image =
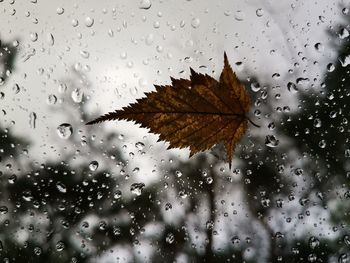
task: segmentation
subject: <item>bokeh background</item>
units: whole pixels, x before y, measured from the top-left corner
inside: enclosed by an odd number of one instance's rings
[[[263,262],[350,262],[350,156],[349,127],[350,83],[349,2],[322,0],[311,1],[209,0],[66,1],[42,0],[0,0],[0,261],[5,262]],[[253,98],[251,118],[262,127],[250,126],[237,148],[230,170],[221,144],[190,158],[188,149],[167,149],[168,143],[157,141],[158,137],[135,124],[121,121],[89,126],[85,123],[101,114],[127,105],[154,89],[153,84],[170,84],[170,77],[188,78],[190,67],[218,78],[222,68],[224,51],[228,53],[229,61]]]

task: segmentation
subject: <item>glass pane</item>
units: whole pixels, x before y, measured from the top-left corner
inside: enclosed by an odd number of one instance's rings
[[[349,10],[346,1],[247,1],[163,0],[109,1],[0,0],[0,262],[137,262],[350,262],[350,206],[349,77]],[[111,111],[100,123],[86,124]]]

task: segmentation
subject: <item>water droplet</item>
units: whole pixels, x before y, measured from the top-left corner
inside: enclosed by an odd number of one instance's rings
[[[116,190],[114,193],[113,198],[116,199],[120,199],[122,196],[122,192],[120,190]]]
[[[257,92],[261,90],[261,87],[259,83],[257,82],[253,82],[255,83],[251,83],[251,85],[250,85],[253,92]]]
[[[60,137],[60,138],[64,139],[68,139],[72,134],[73,133],[73,129],[71,125],[67,123],[64,123],[60,125],[57,128],[57,132]]]
[[[183,190],[181,191],[179,191],[179,196],[183,199],[187,198],[188,194]]]
[[[153,44],[154,40],[154,35],[152,34],[148,34],[146,38],[145,39],[145,43],[150,46],[151,45]]]
[[[94,19],[90,17],[86,17],[84,23],[85,21],[85,26],[89,27],[93,26],[94,22]]]
[[[233,236],[231,239],[232,244],[239,244],[240,242],[240,238],[237,236]]]
[[[38,34],[34,32],[30,33],[30,39],[33,43],[34,42],[38,40]]]
[[[338,61],[339,60],[340,62],[342,66],[343,67],[347,67],[350,63],[350,55],[346,55],[339,57]]]
[[[82,102],[84,93],[83,92],[81,88],[76,88],[72,91],[71,96],[72,98],[75,103],[80,103]]]
[[[260,8],[256,10],[256,14],[258,17],[262,17],[264,14],[264,10],[263,12],[262,8]]]
[[[152,4],[150,0],[141,0],[139,4],[139,8],[142,9],[143,9],[147,10],[151,8]]]
[[[145,184],[143,183],[133,183],[130,188],[130,190],[132,193],[138,195],[136,196],[140,196],[142,194],[142,190],[145,188]]]
[[[67,89],[67,85],[64,83],[60,83],[58,88],[58,92],[60,93],[64,93]]]
[[[349,256],[348,258],[347,254],[344,253],[340,255],[338,259],[338,263],[349,263]]]
[[[313,249],[317,248],[319,246],[320,242],[316,237],[312,236],[311,238],[310,236],[308,243],[310,248]]]
[[[76,19],[72,19],[71,24],[73,27],[77,27],[79,25],[79,21]]]
[[[90,171],[96,171],[98,169],[99,165],[100,164],[96,161],[92,161],[91,163],[90,161],[89,167]]]
[[[246,16],[244,12],[240,10],[236,11],[235,15],[235,19],[238,21],[242,21],[244,20]]]
[[[192,27],[194,28],[198,28],[200,25],[200,19],[198,18],[193,18],[191,22]]]
[[[16,174],[13,174],[9,176],[8,180],[9,184],[13,184],[17,181],[17,177]]]
[[[333,72],[335,69],[335,67],[333,63],[329,63],[327,66],[327,71],[329,72]]]
[[[170,203],[166,203],[165,206],[165,210],[167,211],[172,209],[172,204]]]
[[[322,122],[321,119],[317,118],[315,118],[313,125],[314,127],[319,128],[322,126]]]
[[[299,92],[298,91],[298,89],[295,83],[291,82],[288,82],[287,87],[288,91],[289,91],[293,93]]]
[[[56,250],[60,252],[60,251],[64,250],[65,246],[65,245],[62,241],[58,241],[56,244]]]
[[[266,198],[262,198],[261,201],[261,205],[266,208],[269,207],[270,207],[270,201],[271,203],[270,199]]]
[[[173,233],[168,233],[166,236],[166,243],[171,244],[175,241],[175,237]]]
[[[23,200],[27,201],[25,202],[29,202],[33,201],[34,197],[33,198],[31,191],[29,190],[27,190],[23,192],[22,195]]]
[[[36,125],[36,122],[37,116],[35,112],[31,112],[29,115],[29,122],[30,128],[35,129]]]
[[[67,188],[66,185],[59,181],[56,183],[56,187],[58,191],[62,193],[66,193],[67,192]]]
[[[324,46],[320,43],[316,43],[314,47],[315,47],[316,51],[320,52],[324,51]]]
[[[278,208],[282,208],[284,203],[283,199],[279,199],[277,200],[276,201],[276,205]]]
[[[350,35],[348,30],[346,28],[342,28],[340,31],[339,37],[340,39],[344,39],[348,37]]]
[[[34,254],[38,256],[41,255],[42,251],[43,250],[39,247],[35,247],[34,250]]]
[[[182,172],[178,170],[175,172],[175,173],[178,178],[182,176]]]
[[[12,88],[13,92],[16,94],[18,94],[20,92],[20,88],[18,84],[16,83],[15,83]]]
[[[51,94],[50,94],[47,99],[47,104],[52,105],[56,104],[57,100],[57,97],[55,95]]]
[[[136,148],[141,151],[144,149],[145,145],[145,144],[141,142],[137,142],[135,145]]]
[[[275,147],[277,147],[279,143],[279,140],[276,139],[274,135],[267,135],[265,139],[265,145],[272,148]]]
[[[310,80],[308,79],[310,78],[297,78],[296,83],[298,84],[296,85],[301,85],[305,86],[308,85]]]
[[[56,10],[56,12],[58,15],[62,15],[64,12],[64,8],[60,7],[59,6]]]
[[[349,13],[349,9],[347,8],[343,8],[342,11],[343,14],[346,15]]]
[[[81,57],[86,59],[89,58],[90,54],[88,51],[85,51],[84,50],[80,51],[80,53]]]
[[[7,214],[8,212],[8,207],[4,206],[0,206],[0,214]]]

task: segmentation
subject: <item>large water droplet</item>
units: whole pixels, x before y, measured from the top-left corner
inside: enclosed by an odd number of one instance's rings
[[[84,93],[83,92],[81,88],[76,88],[72,91],[71,96],[72,98],[75,103],[79,103],[82,102]]]
[[[56,244],[56,250],[60,252],[60,251],[64,250],[65,246],[65,245],[62,241],[58,241]]]
[[[320,243],[320,241],[315,237],[313,236],[309,238],[309,242],[307,243],[309,243],[309,247],[312,249],[314,249],[318,247]]]
[[[35,129],[36,125],[36,122],[37,116],[35,112],[31,112],[29,115],[29,122],[30,128]]]
[[[56,183],[56,187],[58,191],[62,193],[66,193],[67,192],[67,188],[66,185],[59,181]]]
[[[94,19],[90,17],[86,17],[84,23],[85,21],[85,25],[88,27],[89,27],[93,26],[94,22]]]
[[[96,161],[92,161],[91,163],[90,161],[89,167],[90,171],[96,171],[98,169],[99,165],[100,164]]]
[[[130,190],[132,193],[138,195],[136,196],[140,196],[142,193],[143,188],[144,190],[145,184],[143,183],[133,183],[130,188]]]
[[[236,11],[235,15],[235,19],[238,21],[242,21],[244,20],[246,16],[244,12],[240,10]]]
[[[274,135],[267,135],[265,139],[265,145],[272,148],[278,146],[279,142],[280,141],[276,139]]]
[[[55,42],[54,37],[51,33],[48,33],[46,38],[47,42],[50,46],[53,46],[54,44],[54,40]]]
[[[348,37],[350,35],[348,30],[346,28],[342,28],[340,31],[339,37],[340,39],[344,39]]]
[[[194,28],[198,28],[200,25],[200,19],[198,18],[193,18],[191,22],[192,27]]]
[[[63,139],[67,139],[72,135],[73,131],[73,129],[71,125],[67,123],[64,123],[60,125],[57,128],[57,132],[59,136]]]
[[[149,0],[141,0],[139,4],[139,8],[142,9],[143,9],[147,10],[151,8],[152,4],[153,3]]]

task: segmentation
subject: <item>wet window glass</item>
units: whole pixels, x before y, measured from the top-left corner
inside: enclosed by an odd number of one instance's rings
[[[293,1],[193,0],[160,0],[110,1],[0,0],[0,262],[102,262],[245,262],[249,263],[302,262],[350,262],[350,140],[349,127],[350,83],[349,2],[340,0]]]

